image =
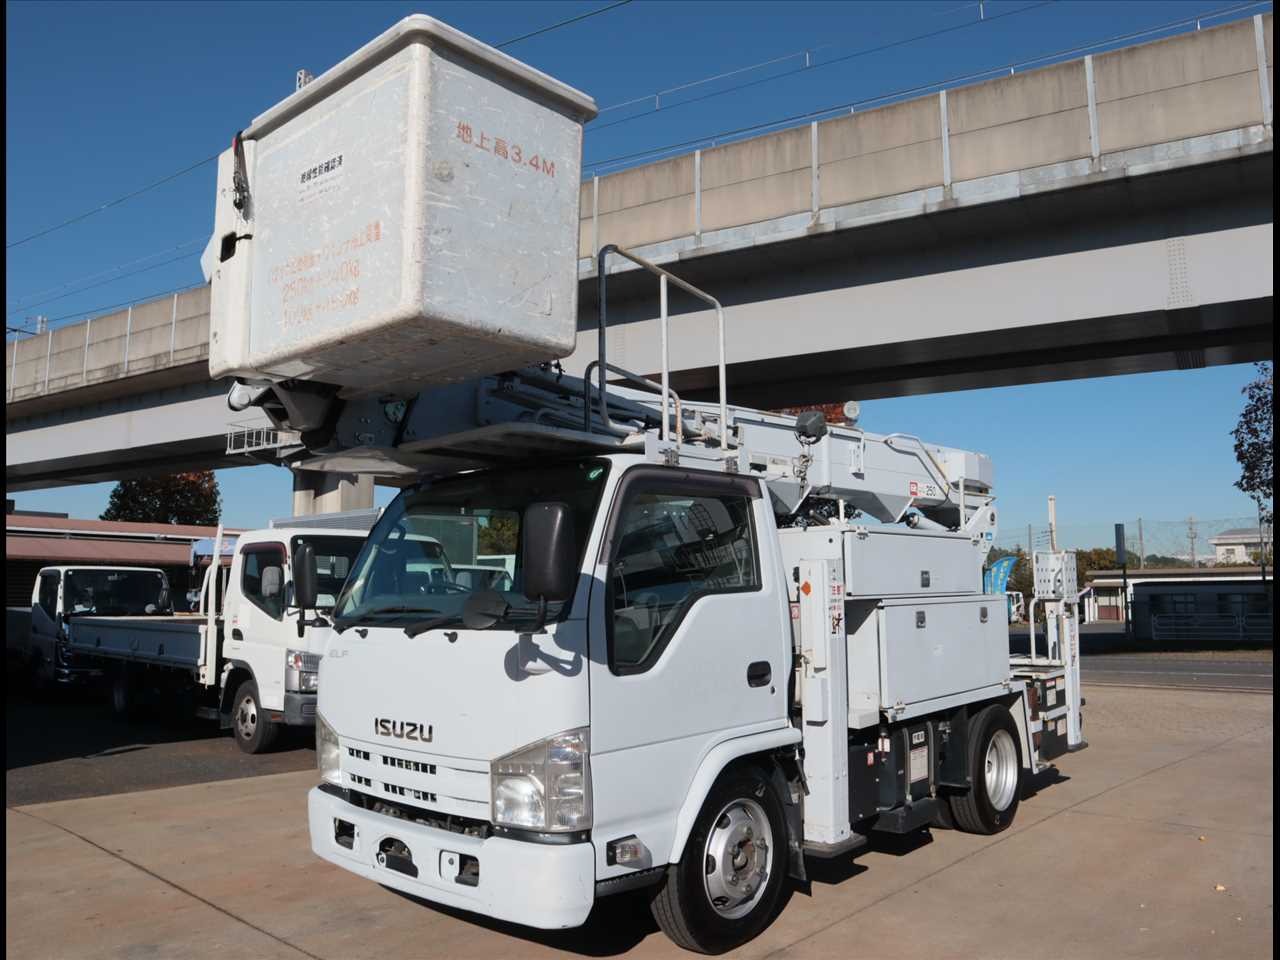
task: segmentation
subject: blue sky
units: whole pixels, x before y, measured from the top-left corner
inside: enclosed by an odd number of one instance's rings
[[[598,2],[129,3],[10,2],[6,6],[6,235],[10,244],[220,152],[247,121],[291,92],[299,66],[318,74],[409,12],[429,13],[488,42],[499,43],[606,4]],[[508,52],[592,94],[603,108],[789,54],[798,56],[663,96],[661,111],[649,101],[606,111],[585,137],[585,169],[610,169],[611,158],[1019,63],[1178,20],[1241,6],[1224,0],[1098,3],[985,0],[948,0],[901,3],[672,3],[638,0],[618,9],[513,45]],[[1253,505],[1230,485],[1237,475],[1229,437],[1252,367],[1229,367],[867,402],[863,422],[872,430],[917,432],[935,441],[985,451],[995,459],[1006,524],[1041,523],[1047,493],[1058,493],[1060,519],[1249,515]],[[214,169],[209,163],[137,198],[6,252],[6,323],[21,326],[38,313],[64,323],[88,312],[201,282],[197,257],[211,229]],[[258,467],[220,472],[228,523],[251,525],[288,512],[291,478],[282,468]],[[107,484],[16,495],[21,506],[95,517],[106,502]],[[1059,442],[1034,444],[1030,440],[1047,410],[1076,429]],[[1238,17],[1272,9],[1262,4],[1228,15]],[[910,41],[881,51],[848,56],[898,41]],[[799,70],[806,49],[815,68]]]

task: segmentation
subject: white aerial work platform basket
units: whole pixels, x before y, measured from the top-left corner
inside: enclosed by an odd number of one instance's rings
[[[576,340],[577,257],[582,125],[597,113],[593,99],[427,16],[411,15],[253,121],[219,159],[215,230],[201,262],[212,285],[210,374],[258,381],[309,380],[360,390],[407,391],[567,356]]]

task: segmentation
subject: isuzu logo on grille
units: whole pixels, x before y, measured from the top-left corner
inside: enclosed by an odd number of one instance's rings
[[[383,736],[428,743],[432,741],[432,725],[381,718],[374,718],[375,734]]]

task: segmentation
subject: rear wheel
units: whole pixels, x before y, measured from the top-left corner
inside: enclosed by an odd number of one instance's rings
[[[950,807],[956,826],[966,832],[988,835],[1004,831],[1013,821],[1020,799],[1022,771],[1022,761],[1016,725],[1007,708],[999,704],[992,704],[970,721],[969,764],[972,785],[968,792],[950,797]]]
[[[667,876],[653,898],[651,909],[661,929],[680,947],[702,953],[722,953],[755,937],[772,920],[785,884],[786,829],[781,801],[765,774],[751,767],[724,774],[712,789],[698,817],[679,862],[668,867]]]
[[[122,665],[114,673],[110,690],[110,699],[112,712],[118,718],[128,720],[136,719],[140,713],[140,699],[137,679],[126,665]]]
[[[279,725],[271,720],[261,706],[256,682],[250,679],[243,682],[236,692],[232,707],[232,727],[236,743],[242,751],[252,754],[264,753],[273,746],[279,731]]]

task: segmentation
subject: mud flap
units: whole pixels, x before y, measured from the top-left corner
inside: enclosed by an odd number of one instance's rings
[[[789,779],[783,765],[790,760],[795,763],[794,758],[787,758],[772,766],[772,782],[783,802],[787,831],[788,867],[788,876],[801,882],[807,882],[803,846],[803,792],[802,782],[798,774]]]

